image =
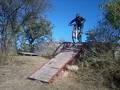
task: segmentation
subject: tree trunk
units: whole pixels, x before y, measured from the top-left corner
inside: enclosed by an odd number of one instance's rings
[[[31,40],[29,45],[30,49],[30,52],[33,52],[34,49],[33,45],[33,41]]]

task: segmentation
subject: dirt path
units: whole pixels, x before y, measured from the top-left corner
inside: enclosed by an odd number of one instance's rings
[[[53,84],[50,85],[41,83],[40,81],[29,80],[28,77],[34,71],[46,62],[48,61],[47,59],[39,57],[34,57],[30,56],[32,57],[25,56],[21,56],[17,57],[12,57],[15,59],[11,61],[12,63],[8,65],[2,66],[0,66],[0,90],[68,90],[70,85],[72,85],[73,89],[74,88],[76,87],[73,87],[74,84],[72,83],[68,83],[68,86],[66,83],[69,82],[70,78],[71,77],[64,79],[66,78],[62,79],[62,78],[58,80]],[[66,88],[65,83],[67,86]],[[72,80],[72,75],[71,78]],[[71,90],[73,90],[72,88]]]
[[[28,79],[26,78],[30,75],[31,75],[32,72],[38,68],[44,63],[48,60],[40,57],[33,57],[21,56],[23,57],[18,56],[20,57],[14,57],[14,60],[11,61],[14,62],[9,65],[1,66],[0,67],[0,90],[34,90],[32,89],[37,90],[39,90],[39,86],[41,89],[40,84],[40,83],[35,82]]]
[[[19,56],[15,57],[12,57],[15,59],[10,61],[12,62],[12,63],[8,65],[2,66],[0,66],[0,90],[98,90],[98,89],[99,88],[99,90],[107,90],[108,89],[100,88],[102,87],[95,88],[97,87],[93,85],[93,86],[82,83],[77,83],[74,78],[75,75],[71,73],[66,77],[59,79],[53,84],[50,85],[44,84],[38,81],[29,80],[28,77],[28,76],[32,74],[31,73],[38,68],[44,63],[48,61],[47,59],[39,57],[25,56]]]

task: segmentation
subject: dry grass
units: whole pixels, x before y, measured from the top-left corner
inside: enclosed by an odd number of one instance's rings
[[[41,83],[42,82],[37,81],[29,80],[27,77],[33,73],[33,71],[40,67],[41,65],[47,61],[49,60],[47,59],[35,56],[11,56],[11,60],[10,60],[11,62],[9,64],[0,66],[0,90],[98,90],[99,87],[99,90],[108,90],[108,89],[102,86],[98,86],[94,83],[89,80],[88,79],[88,83],[82,82],[85,80],[81,77],[86,76],[85,73],[81,73],[83,74],[85,75],[79,77],[80,82],[77,81],[76,78],[77,77],[75,73],[76,72],[69,72],[69,73],[67,77],[57,78],[59,79],[54,82],[54,83],[49,85]]]
[[[44,63],[48,60],[45,59],[40,57],[24,56],[13,56],[11,61],[12,62],[7,65],[0,66],[0,90],[33,90],[33,87],[37,87],[35,86],[36,84],[38,88],[39,83],[32,81],[26,78],[32,73],[32,72],[38,68]],[[36,90],[38,90],[37,88]]]
[[[48,61],[47,57],[46,59],[41,57],[35,56],[8,56],[6,61],[4,63],[5,57],[3,61],[3,63],[5,64],[0,65],[0,90],[119,90],[120,82],[120,60],[113,60],[111,53],[112,52],[108,52],[105,54],[106,53],[101,54],[97,54],[97,56],[90,56],[86,58],[87,59],[83,61],[84,64],[79,63],[79,70],[74,72],[69,71],[69,73],[67,77],[61,77],[52,84],[48,85],[49,84],[44,84],[39,81],[35,81],[31,80],[28,79],[28,75],[29,77],[33,71],[40,67],[43,63],[44,63]],[[3,59],[3,56],[2,57]]]
[[[2,54],[0,54],[0,65],[4,65],[8,64],[9,60],[8,62],[8,55]],[[9,59],[10,59],[10,58],[9,57]]]
[[[97,55],[96,56],[92,55],[88,57],[83,61],[84,65],[84,66],[81,64],[79,64],[80,68],[83,68],[81,69],[77,72],[76,73],[76,79],[78,82],[82,82],[86,84],[90,84],[88,85],[93,84],[90,86],[94,86],[93,85],[99,88],[97,90],[102,87],[102,88],[104,87],[110,90],[120,90],[120,58],[116,59],[113,59],[112,52],[110,51],[102,53],[97,53]]]

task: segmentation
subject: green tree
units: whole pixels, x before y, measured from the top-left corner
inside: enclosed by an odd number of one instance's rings
[[[0,0],[0,37],[1,35],[0,42],[0,46],[3,52],[4,51],[5,51],[7,47],[7,42],[11,42],[12,46],[14,46],[15,47],[17,38],[16,38],[18,33],[22,31],[24,27],[25,24],[29,22],[29,20],[33,19],[37,19],[41,18],[42,14],[48,10],[49,8],[49,0],[43,0],[45,1],[41,0]]]
[[[37,21],[39,20],[35,20],[25,26],[26,30],[25,28],[26,38],[26,39],[28,42],[30,48],[30,52],[33,52],[34,48],[34,44],[39,43],[43,38],[48,37],[46,38],[51,39],[52,35],[52,24],[48,21],[45,19],[40,19],[42,20]]]
[[[108,22],[101,20],[103,21],[99,22],[97,26],[93,29],[89,31],[87,39],[88,41],[91,40],[95,40],[99,42],[107,42],[114,43],[118,41],[119,39],[119,31],[112,28],[112,27]]]
[[[101,7],[103,11],[103,19],[101,21],[100,20],[98,24],[94,30],[89,30],[95,33],[91,36],[94,37],[97,41],[112,42],[116,42],[120,41],[120,0],[106,0],[105,2],[101,4]],[[88,35],[88,39],[90,39],[90,35]]]
[[[103,10],[104,10],[104,13],[105,17],[115,29],[120,29],[120,0],[108,0],[108,1],[104,3],[101,5]]]

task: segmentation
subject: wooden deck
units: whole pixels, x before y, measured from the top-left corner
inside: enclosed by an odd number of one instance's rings
[[[53,81],[56,76],[60,73],[63,68],[65,68],[66,65],[75,60],[76,59],[74,59],[77,54],[78,53],[76,53],[72,51],[66,51],[64,52],[63,52],[59,54],[49,61],[34,73],[29,77],[30,79],[39,80],[43,82],[50,83]]]

